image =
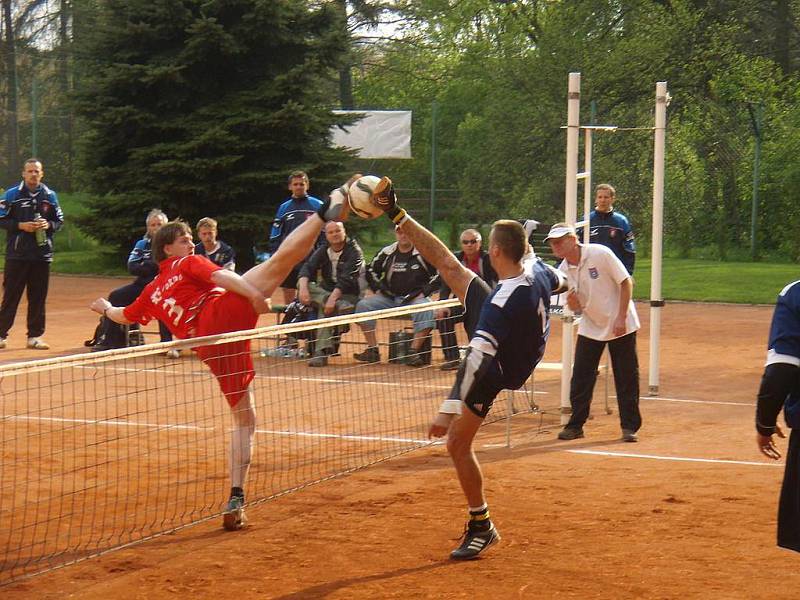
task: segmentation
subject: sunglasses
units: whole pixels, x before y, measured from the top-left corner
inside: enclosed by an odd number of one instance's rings
[[[461,240],[461,243],[464,244],[477,244],[479,240],[475,239],[471,239],[469,240]]]

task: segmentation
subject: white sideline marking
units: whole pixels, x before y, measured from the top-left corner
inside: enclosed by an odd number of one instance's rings
[[[781,467],[785,466],[784,463],[769,462],[742,461],[722,459],[710,459],[687,457],[679,457],[617,452],[586,450],[565,450],[565,452],[578,454],[593,455],[626,458],[641,458],[645,459],[670,461],[727,464],[743,465]]]
[[[682,399],[647,395],[649,396],[641,396],[640,400],[650,400],[670,402],[699,404],[722,405],[727,405],[749,407],[755,406],[755,403],[741,402],[719,401]],[[609,396],[615,398],[617,396]]]
[[[101,419],[86,419],[51,417],[40,417],[13,415],[4,415],[0,420],[32,421],[70,423],[111,426],[153,428],[162,430],[171,429],[202,431],[210,431],[216,429],[213,427],[206,427],[191,425],[177,425],[136,422],[114,419],[105,420]],[[362,441],[378,441],[397,442],[415,444],[428,444],[429,440],[420,440],[408,438],[385,437],[379,436],[366,436],[295,431],[284,431],[260,429],[255,429],[257,433],[272,435],[327,438]]]
[[[36,421],[49,422],[54,422],[73,423],[103,425],[129,427],[142,427],[162,429],[204,430],[213,430],[213,427],[203,427],[191,425],[178,425],[147,423],[134,422],[117,419],[83,419],[71,418],[49,417],[41,417],[13,415],[3,415],[2,420]]]
[[[377,436],[348,435],[342,434],[332,434],[308,432],[288,431],[268,430],[256,429],[256,433],[263,433],[273,435],[322,438],[334,438],[347,440],[366,441],[393,441],[417,444],[428,444],[430,440],[421,440],[406,438],[389,438]]]

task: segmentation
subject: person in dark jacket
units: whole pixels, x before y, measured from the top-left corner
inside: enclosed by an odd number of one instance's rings
[[[50,266],[53,259],[53,234],[63,226],[63,214],[55,192],[42,183],[44,173],[41,161],[36,158],[30,158],[24,162],[21,182],[8,190],[0,203],[0,226],[7,231],[7,241],[3,284],[4,292],[0,312],[0,348],[5,348],[8,335],[13,324],[23,291],[27,290],[28,309],[27,314],[27,347],[31,349],[46,350],[50,347],[41,337],[45,330],[45,307],[49,283]]]
[[[115,289],[109,295],[109,301],[116,306],[128,306],[140,295],[145,286],[155,278],[159,271],[158,264],[152,259],[151,252],[152,238],[161,227],[168,222],[167,216],[159,209],[152,209],[146,217],[146,232],[142,239],[138,240],[134,246],[128,258],[127,267],[130,274],[137,278],[131,283]],[[99,334],[96,338],[96,342],[92,348],[93,352],[125,347],[128,345],[123,327],[109,319],[104,319]],[[160,338],[162,342],[171,341],[172,337],[168,329],[159,321]],[[175,348],[167,352],[170,358],[177,358],[180,354]]]
[[[214,263],[226,269],[235,270],[235,252],[233,248],[223,241],[218,239],[218,224],[215,219],[208,217],[204,217],[199,220],[196,226],[197,235],[200,241],[195,246],[195,254],[205,256]]]
[[[439,287],[439,275],[435,268],[427,263],[413,245],[406,234],[400,228],[395,228],[396,242],[383,248],[373,259],[366,273],[369,286],[376,293],[359,301],[356,309],[356,313],[415,304],[431,302],[430,294]],[[423,311],[412,315],[414,330],[414,337],[411,344],[411,357],[405,364],[412,366],[421,366],[426,363],[420,353],[425,342],[435,324],[433,311]],[[375,321],[359,322],[368,345],[363,352],[354,354],[355,359],[364,362],[379,362],[380,358],[375,331]]]
[[[296,171],[291,173],[288,179],[288,188],[291,194],[279,207],[274,220],[269,241],[269,250],[271,254],[275,253],[285,239],[308,218],[317,212],[322,203],[318,198],[308,195],[310,184],[308,176],[304,171]],[[299,276],[300,265],[298,265],[290,273],[280,286],[283,291],[284,301],[287,305],[295,298],[297,290],[297,280]],[[321,235],[318,245],[322,243]]]
[[[600,183],[596,188],[595,210],[590,213],[590,243],[600,244],[610,248],[623,264],[630,275],[633,275],[635,259],[635,247],[634,234],[629,221],[625,215],[614,210],[613,205],[616,193],[614,187],[605,183]]]
[[[480,232],[474,229],[467,229],[460,234],[460,241],[462,250],[454,253],[457,260],[465,267],[473,272],[480,278],[492,289],[498,284],[498,277],[490,262],[489,254],[481,249],[482,238]],[[441,342],[445,361],[441,367],[442,370],[454,370],[458,368],[460,363],[459,351],[455,331],[455,323],[463,321],[464,310],[462,306],[439,309],[435,312],[436,325],[441,337]],[[452,293],[447,283],[443,279],[440,291],[439,300],[450,299]]]
[[[364,254],[357,242],[347,237],[344,223],[331,221],[327,223],[324,230],[327,244],[318,248],[303,265],[300,270],[298,282],[298,298],[301,303],[308,306],[314,305],[326,317],[334,316],[343,310],[352,310],[359,301],[360,293],[359,278],[364,265]],[[333,328],[322,328],[316,331],[315,355],[308,363],[310,367],[326,367],[328,358],[333,349]],[[321,274],[321,281],[317,283],[317,274]]]

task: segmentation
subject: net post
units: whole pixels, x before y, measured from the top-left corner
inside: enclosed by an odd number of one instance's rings
[[[666,110],[670,100],[666,82],[657,82],[655,97],[654,158],[653,181],[652,261],[650,307],[650,326],[649,349],[650,354],[649,371],[649,394],[658,394],[659,387],[661,310],[663,306],[662,281],[663,219]]]

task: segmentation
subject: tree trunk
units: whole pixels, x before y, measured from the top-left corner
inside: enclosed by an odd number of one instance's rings
[[[339,70],[339,83],[340,103],[342,109],[350,109],[354,108],[354,104],[352,84],[352,65],[351,42],[348,28],[347,17],[347,4],[346,0],[336,0],[336,5],[341,15],[343,32],[347,40],[348,50],[344,58],[344,63]]]
[[[6,122],[7,131],[6,136],[6,150],[8,163],[7,168],[6,181],[13,181],[17,177],[19,169],[18,128],[16,59],[15,46],[15,33],[12,12],[11,0],[2,0],[3,22],[5,33],[5,57],[6,79],[7,83]]]
[[[70,79],[70,70],[72,50],[69,27],[72,15],[70,0],[61,0],[59,16],[59,87],[62,104],[60,109],[61,113],[60,121],[65,140],[65,146],[64,150],[65,162],[64,168],[66,181],[65,190],[71,190],[73,186],[72,178],[73,172],[73,128],[72,109],[66,100],[71,92]]]

